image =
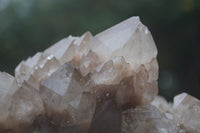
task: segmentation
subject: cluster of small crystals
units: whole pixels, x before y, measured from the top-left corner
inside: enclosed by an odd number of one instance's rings
[[[15,69],[15,77],[0,71],[0,132],[3,133],[133,133],[185,133],[183,132],[195,133],[199,132],[200,122],[200,101],[184,93],[175,97],[174,104],[167,103],[163,98],[156,96],[158,91],[157,82],[158,76],[157,49],[148,28],[141,23],[138,17],[132,17],[94,36],[87,32],[80,37],[74,37],[70,36],[61,40],[43,52],[36,53],[33,57],[21,62]]]

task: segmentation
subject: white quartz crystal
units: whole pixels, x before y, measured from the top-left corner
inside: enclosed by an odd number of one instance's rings
[[[139,65],[148,63],[154,58],[156,58],[157,54],[157,49],[154,42],[152,37],[148,28],[141,23],[139,17],[132,17],[128,19],[104,31],[96,35],[95,38],[99,39],[103,44],[106,47],[111,51],[110,55],[111,57],[109,58],[112,58],[116,56],[123,56],[128,63],[132,66],[132,69],[136,70]]]
[[[60,65],[59,61],[53,56],[55,55],[48,55],[47,57],[47,54],[37,53],[32,58],[28,58],[26,62],[24,61],[23,61],[19,64],[15,70],[15,75],[19,85],[20,87],[24,81],[28,81],[33,86],[37,89],[39,89],[39,85],[41,81],[45,79],[49,76],[55,71],[57,70]]]

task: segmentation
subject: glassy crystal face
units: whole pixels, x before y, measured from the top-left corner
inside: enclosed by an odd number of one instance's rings
[[[49,76],[60,67],[60,63],[59,62],[55,57],[54,55],[49,55],[41,53],[36,53],[32,58],[28,58],[26,62],[24,61],[23,61],[19,64],[15,70],[15,76],[18,83],[20,86],[24,81],[28,81],[33,86],[37,89],[39,89],[39,85],[41,81],[45,79]]]
[[[83,87],[82,89],[83,84],[81,80],[83,80],[81,77],[80,73],[77,71],[75,67],[70,64],[67,63],[62,66],[54,73],[49,77],[41,83],[40,92],[41,96],[43,99],[46,105],[46,106],[50,106],[50,108],[54,108],[57,110],[62,110],[66,109],[70,101],[77,97],[83,92]]]
[[[41,83],[40,92],[40,94],[43,100],[46,107],[46,111],[49,115],[53,115],[53,113],[60,113],[65,114],[67,123],[70,124],[74,125],[76,124],[82,127],[87,130],[88,129],[92,119],[95,110],[96,104],[96,100],[94,96],[84,90],[84,84],[86,84],[86,78],[82,77],[78,70],[72,65],[67,63],[62,66],[55,72],[49,77]]]
[[[199,100],[185,93],[175,96],[173,105],[161,97],[157,96],[158,90],[157,80],[158,76],[157,49],[150,32],[147,27],[141,23],[139,17],[132,17],[94,36],[89,32],[84,33],[81,37],[76,37],[70,36],[65,38],[48,48],[43,52],[39,52],[25,61],[23,61],[15,68],[15,78],[8,74],[0,72],[0,132],[3,133],[134,133],[196,133],[200,132],[199,116],[200,104]]]

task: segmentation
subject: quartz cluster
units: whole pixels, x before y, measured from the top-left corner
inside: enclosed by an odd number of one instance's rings
[[[195,133],[200,132],[200,101],[185,93],[175,96],[173,104],[167,103],[163,98],[156,96],[158,92],[157,80],[158,76],[157,49],[150,32],[147,27],[141,23],[139,17],[132,17],[94,36],[89,32],[84,33],[81,37],[76,37],[70,36],[61,40],[43,52],[36,53],[35,55],[20,63],[15,70],[15,77],[0,71],[0,133],[133,133],[186,133],[184,132]]]

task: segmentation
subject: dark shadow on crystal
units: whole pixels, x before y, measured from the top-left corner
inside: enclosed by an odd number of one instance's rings
[[[94,117],[93,118],[91,126],[89,130],[89,133],[121,133],[121,113],[120,109],[118,109],[116,102],[113,100],[109,100],[108,102],[102,103],[98,106],[97,106]]]
[[[34,132],[43,133],[55,133],[56,131],[56,126],[55,126],[48,121],[45,117],[40,115],[40,116],[37,117],[32,124],[33,125],[31,125],[27,128],[25,129],[23,133],[36,133]]]
[[[40,115],[41,116],[38,116],[30,126],[25,129],[23,133],[86,133],[80,129],[80,127],[73,125],[75,126],[65,126],[67,127],[60,126],[56,124],[56,125],[51,122],[44,116]],[[9,131],[8,133],[10,133]]]
[[[64,128],[59,128],[57,132],[55,133],[85,133],[81,128],[75,125],[73,126],[72,126]]]

